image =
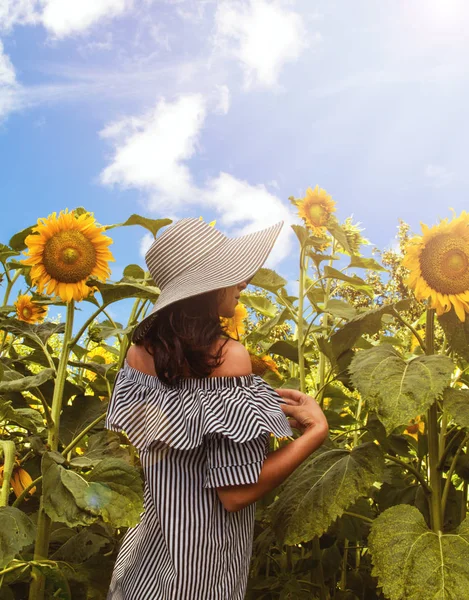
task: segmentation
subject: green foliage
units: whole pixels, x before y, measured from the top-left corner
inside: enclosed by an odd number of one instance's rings
[[[422,356],[405,361],[395,349],[386,344],[357,353],[352,362],[350,368],[353,382],[367,403],[370,410],[374,410],[385,427],[387,432],[391,433],[398,425],[405,425],[429,408],[436,399],[440,397],[444,389],[449,385],[454,366],[452,362],[448,357],[440,356]]]
[[[143,508],[142,482],[138,471],[120,459],[107,458],[99,462],[90,473],[82,476],[57,464],[50,453],[44,453],[42,461],[44,507],[47,514],[53,521],[65,523],[70,527],[91,525],[100,518],[114,527],[133,527],[138,521]]]
[[[469,572],[469,524],[466,519],[457,530],[449,534],[437,534],[428,528],[421,514],[414,506],[400,505],[388,509],[375,520],[369,538],[369,542],[374,564],[373,575],[376,576],[386,596],[392,600],[451,599],[462,599],[467,596]]]
[[[23,512],[17,508],[6,506],[8,507],[0,507],[0,568],[4,568],[21,550],[34,542],[36,530],[33,523],[29,517]]]
[[[282,492],[278,500],[273,504],[271,515],[273,526],[280,543],[295,544],[310,540],[324,533],[335,519],[341,516],[346,509],[361,496],[366,494],[375,481],[380,481],[384,465],[383,454],[379,447],[372,443],[366,443],[350,451],[339,448],[326,449],[315,454],[294,472],[289,480],[289,484]]]

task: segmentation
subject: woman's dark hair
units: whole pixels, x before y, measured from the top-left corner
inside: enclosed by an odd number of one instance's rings
[[[153,357],[155,370],[159,379],[166,384],[174,385],[189,372],[191,377],[200,378],[209,376],[214,369],[222,364],[222,354],[225,344],[231,339],[220,321],[218,310],[218,296],[222,290],[216,290],[207,293],[185,299],[174,303],[162,309],[155,317],[151,326],[143,340],[137,343],[145,348]],[[214,344],[221,337],[227,338],[214,354],[212,353]]]

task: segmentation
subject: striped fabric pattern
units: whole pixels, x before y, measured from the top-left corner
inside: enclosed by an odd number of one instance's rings
[[[238,284],[252,277],[265,262],[283,226],[283,220],[270,227],[236,238],[229,238],[206,223],[194,218],[185,218],[174,223],[157,238],[145,255],[146,264],[154,281],[161,292],[150,314],[137,326],[134,336],[135,341],[144,337],[156,313],[166,306],[182,299]]]
[[[233,513],[226,512],[215,491],[218,486],[256,483],[268,450],[270,433],[279,436],[291,436],[292,431],[280,407],[281,397],[258,376],[194,378],[185,379],[175,386],[167,386],[156,377],[144,374],[126,364],[119,373],[108,410],[105,427],[115,431],[125,431],[131,441],[139,450],[145,478],[144,511],[137,526],[128,530],[119,551],[107,600],[243,600],[245,592],[252,550],[255,504]]]

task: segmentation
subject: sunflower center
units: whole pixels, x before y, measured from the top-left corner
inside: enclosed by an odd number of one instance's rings
[[[75,230],[69,230],[56,233],[46,242],[43,255],[43,260],[44,266],[47,272],[51,277],[59,282],[66,283],[76,283],[89,277],[96,265],[96,252],[93,244],[82,232]]]
[[[311,220],[316,226],[320,226],[324,224],[327,220],[329,214],[325,208],[319,204],[315,204],[310,207],[309,211],[309,215]]]
[[[31,308],[27,307],[24,307],[22,310],[22,314],[25,319],[27,319],[31,317],[33,313],[32,312]]]
[[[420,255],[420,263],[422,275],[428,284],[439,293],[448,294],[457,294],[469,290],[469,241],[454,234],[450,233],[438,235],[429,241],[423,249]]]

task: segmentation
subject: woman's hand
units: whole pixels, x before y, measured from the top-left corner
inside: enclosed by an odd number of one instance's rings
[[[286,416],[291,418],[290,425],[299,430],[302,434],[311,428],[324,429],[324,439],[328,432],[328,424],[325,416],[319,405],[313,397],[294,389],[279,388],[275,390],[284,400],[286,404],[281,404],[281,408]]]

